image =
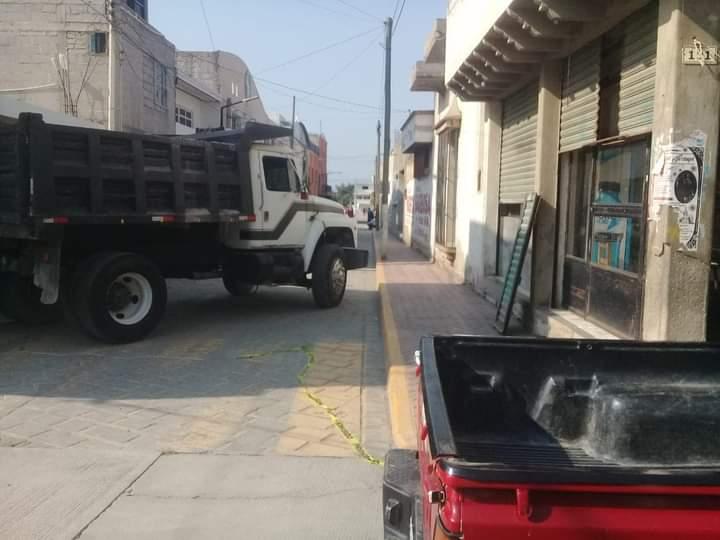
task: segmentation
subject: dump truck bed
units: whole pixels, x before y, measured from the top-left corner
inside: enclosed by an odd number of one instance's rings
[[[0,225],[27,225],[35,222],[73,224],[79,223],[118,224],[160,221],[195,222],[242,221],[253,212],[248,147],[241,144],[227,144],[167,136],[159,136],[46,124],[40,115],[23,113],[17,121],[0,123]]]

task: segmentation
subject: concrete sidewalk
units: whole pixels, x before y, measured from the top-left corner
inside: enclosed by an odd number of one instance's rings
[[[377,276],[381,302],[381,313],[386,349],[388,368],[388,393],[390,404],[393,439],[397,447],[412,448],[416,445],[415,420],[416,380],[414,373],[414,353],[422,336],[445,334],[474,334],[498,336],[493,327],[496,308],[473,291],[447,270],[434,263],[396,239],[390,238],[386,247],[386,260],[377,262]]]

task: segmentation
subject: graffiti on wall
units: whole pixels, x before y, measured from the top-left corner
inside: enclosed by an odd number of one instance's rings
[[[414,244],[429,248],[430,244],[431,218],[432,196],[432,183],[429,179],[415,180],[414,191],[411,204],[412,212],[412,239]]]

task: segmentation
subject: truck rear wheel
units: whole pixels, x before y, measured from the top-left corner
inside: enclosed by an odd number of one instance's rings
[[[325,308],[335,307],[341,303],[346,289],[347,279],[347,272],[342,255],[342,250],[339,246],[332,244],[325,244],[318,248],[313,259],[311,270],[312,276],[312,291],[315,303],[318,307]]]
[[[72,308],[83,329],[93,337],[109,343],[127,343],[140,340],[149,334],[159,323],[164,313],[167,299],[167,292],[165,280],[156,265],[147,259],[138,255],[127,253],[109,253],[89,260],[87,264],[81,265],[72,288]]]
[[[32,276],[22,276],[16,273],[0,273],[0,311],[9,318],[27,324],[38,325],[52,323],[62,319],[62,307],[59,301],[54,304],[43,304],[40,300],[42,291],[34,285]]]

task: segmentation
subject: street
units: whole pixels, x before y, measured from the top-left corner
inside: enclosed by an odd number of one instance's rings
[[[170,282],[167,316],[156,332],[144,341],[122,346],[101,345],[64,323],[39,328],[0,322],[0,475],[5,481],[0,488],[0,538],[155,538],[377,538],[382,535],[381,510],[382,470],[378,463],[390,445],[383,348],[378,315],[378,297],[370,232],[360,232],[360,247],[371,250],[370,268],[350,272],[346,298],[337,309],[317,310],[308,291],[289,287],[261,287],[255,295],[245,298],[229,297],[219,280]]]

